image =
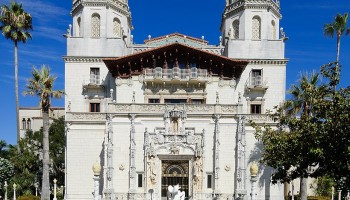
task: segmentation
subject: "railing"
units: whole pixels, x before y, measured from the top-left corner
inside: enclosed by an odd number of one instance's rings
[[[88,80],[84,80],[83,83],[83,87],[99,87],[103,85],[103,80],[100,79],[100,75],[90,74],[90,78]]]
[[[156,79],[169,80],[207,80],[208,76],[208,73],[206,69],[199,69],[195,67],[193,67],[190,69],[182,69],[178,67],[174,67],[173,69],[162,69],[161,67],[157,67],[153,69],[148,68],[144,70],[145,81],[146,80],[152,80]]]
[[[256,86],[261,86],[262,84],[262,79],[263,81],[262,76],[252,76],[251,79],[251,85]]]
[[[249,90],[266,90],[268,87],[267,82],[262,79],[264,78],[260,75],[251,76],[253,75],[251,75],[247,81],[246,84],[246,88]]]
[[[90,74],[90,84],[94,84],[99,85],[100,83],[100,75]]]

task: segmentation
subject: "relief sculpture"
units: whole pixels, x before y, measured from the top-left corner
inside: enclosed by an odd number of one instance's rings
[[[149,161],[147,163],[149,171],[148,170],[149,174],[149,180],[151,184],[155,185],[157,182],[156,177],[157,179],[157,171],[156,166],[155,157],[151,155],[150,157],[149,155]]]
[[[194,188],[197,192],[201,191],[202,183],[202,177],[203,167],[202,158],[200,157],[196,157],[194,162],[193,165],[193,178]]]

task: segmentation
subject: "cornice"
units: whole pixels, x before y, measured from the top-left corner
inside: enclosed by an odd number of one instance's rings
[[[246,9],[266,9],[273,12],[280,20],[282,17],[282,15],[280,13],[280,9],[279,5],[274,2],[270,0],[255,0],[253,1],[239,0],[227,6],[226,7],[222,16],[223,20],[226,18],[236,14]]]
[[[64,59],[65,63],[74,63],[78,62],[82,63],[87,62],[91,63],[92,62],[97,63],[101,63],[103,58],[99,57],[81,57],[69,56],[65,56],[64,58],[63,56],[63,61]]]
[[[267,64],[276,65],[285,65],[287,64],[289,60],[287,59],[247,59],[249,62],[249,64],[260,65],[269,65]]]

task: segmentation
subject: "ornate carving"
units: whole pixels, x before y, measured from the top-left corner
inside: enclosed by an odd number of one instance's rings
[[[66,115],[66,121],[106,121],[106,114],[104,113],[71,113],[67,112]]]
[[[189,104],[191,105],[187,105],[187,111],[191,113],[209,113],[214,112],[214,106],[212,105],[197,105]]]
[[[172,143],[169,149],[170,153],[170,154],[177,155],[178,155],[180,150],[176,143],[174,143],[176,142]]]
[[[154,185],[157,183],[157,169],[155,159],[156,158],[152,155],[148,157],[148,163],[147,161],[148,169],[149,179],[151,184]]]
[[[119,170],[122,171],[126,170],[125,169],[125,165],[124,164],[120,164],[119,166]]]
[[[237,107],[239,106],[235,105],[221,105],[221,112],[223,113],[232,114],[236,114],[237,112]]]
[[[236,198],[243,198],[246,194],[247,193],[246,186],[246,164],[245,155],[246,151],[245,148],[246,144],[245,133],[245,116],[239,116],[237,126],[236,147],[237,145],[236,162],[236,186],[235,190]]]
[[[227,164],[225,167],[225,171],[227,171],[227,172],[231,170],[231,166]]]
[[[201,157],[196,157],[194,162],[193,165],[193,177],[194,189],[197,191],[195,192],[200,192],[202,187],[202,182],[203,166],[203,162]]]
[[[245,114],[244,119],[249,120],[251,120],[257,123],[275,123],[275,122],[270,116],[263,114],[249,114],[251,115],[246,115]]]

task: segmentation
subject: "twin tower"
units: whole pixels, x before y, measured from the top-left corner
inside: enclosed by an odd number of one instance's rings
[[[280,33],[279,22],[281,18],[279,0],[226,0],[226,3],[222,18],[220,29],[222,34],[221,44],[224,48],[223,55],[232,58],[255,59],[284,59],[284,44],[282,39],[284,35]],[[68,34],[67,56],[74,56],[113,57],[118,57],[127,55],[131,53],[133,42],[131,31],[133,28],[132,23],[131,12],[128,4],[128,0],[73,0],[73,7],[71,13],[73,17],[73,30]]]

